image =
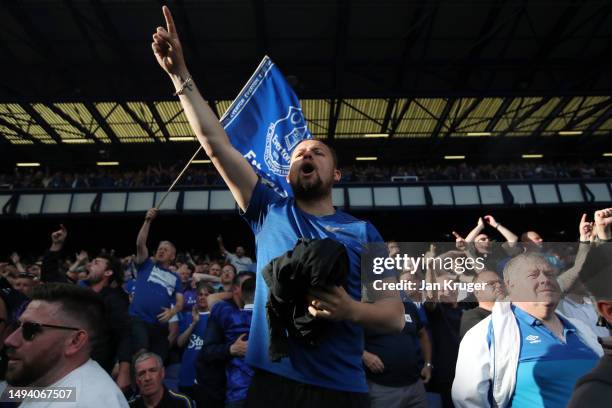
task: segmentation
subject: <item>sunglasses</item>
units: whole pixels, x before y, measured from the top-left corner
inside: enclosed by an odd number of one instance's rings
[[[24,340],[28,341],[32,341],[36,335],[41,333],[43,330],[43,328],[47,328],[77,331],[82,329],[78,328],[63,326],[30,322],[23,322],[17,321],[14,326],[15,331],[16,330],[21,327]]]

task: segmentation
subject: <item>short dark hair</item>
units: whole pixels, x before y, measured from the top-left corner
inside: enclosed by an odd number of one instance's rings
[[[223,269],[225,266],[229,266],[233,268],[234,274],[237,274],[237,270],[235,266],[230,262],[225,263],[222,267]]]
[[[75,320],[84,329],[88,332],[90,340],[90,347],[97,338],[102,335],[103,326],[105,319],[105,307],[103,299],[93,290],[72,284],[62,283],[46,283],[37,286],[32,290],[31,297],[32,302],[36,300],[41,301],[60,304],[61,310],[63,315]]]
[[[241,287],[241,294],[242,298],[245,303],[253,303],[255,293],[256,285],[256,279],[254,277],[246,279],[242,282]]]
[[[200,290],[205,289],[207,290],[209,294],[215,293],[215,291],[213,287],[209,282],[203,281],[199,281],[196,286],[196,295],[199,294]]]
[[[107,263],[107,268],[113,271],[113,274],[110,280],[116,282],[117,285],[120,286],[123,284],[124,274],[123,266],[119,260],[115,257],[111,255],[106,253],[98,254],[98,258],[105,259]]]
[[[236,286],[240,286],[241,284],[240,282],[243,277],[247,277],[251,279],[255,279],[256,277],[255,273],[248,271],[243,271],[237,274],[236,274],[232,282],[232,285]]]

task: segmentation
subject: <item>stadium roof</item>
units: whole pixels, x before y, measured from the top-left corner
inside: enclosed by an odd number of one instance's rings
[[[598,136],[598,143],[605,143],[612,130],[612,76],[608,75],[612,56],[612,2],[603,0],[463,1],[390,0],[284,1],[244,0],[119,1],[115,0],[2,1],[0,13],[3,23],[0,46],[4,61],[0,84],[0,141],[4,146],[91,145],[157,144],[188,141],[192,136],[169,81],[153,59],[149,39],[156,26],[163,24],[160,5],[168,3],[173,11],[192,75],[217,112],[222,114],[265,54],[270,55],[297,90],[314,136],[339,140],[372,137],[392,139],[493,139],[547,136],[583,139]]]
[[[444,98],[356,99],[348,98],[339,100],[339,113],[335,122],[334,137],[338,139],[357,138],[410,138],[489,137],[493,138],[541,136],[584,136],[609,134],[612,130],[612,117],[605,113],[612,111],[612,97],[576,96],[572,97],[488,97]],[[187,142],[196,140],[178,101],[131,102],[8,103],[0,105],[0,132],[10,144],[90,144]],[[314,137],[325,138],[329,135],[331,101],[327,99],[304,99],[302,105]],[[224,112],[231,100],[216,101],[217,110]]]

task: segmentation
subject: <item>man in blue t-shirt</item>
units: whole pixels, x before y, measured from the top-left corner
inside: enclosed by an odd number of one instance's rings
[[[404,327],[404,309],[397,293],[382,297],[371,303],[361,302],[362,289],[360,267],[361,255],[367,243],[384,241],[373,226],[334,208],[332,201],[332,185],[340,180],[337,159],[331,147],[319,140],[303,140],[292,148],[287,178],[295,197],[282,198],[259,179],[253,168],[238,150],[234,148],[219,121],[194,84],[185,63],[179,38],[169,8],[163,7],[167,28],[159,27],[153,35],[153,51],[160,66],[168,73],[174,84],[189,123],[205,151],[227,185],[256,236],[257,284],[247,358],[247,362],[257,369],[249,390],[247,406],[279,407],[312,405],[314,401],[321,401],[323,405],[349,407],[369,406],[367,385],[361,360],[363,349],[363,327],[398,333]],[[271,260],[292,249],[299,238],[321,239],[330,238],[342,243],[347,249],[350,265],[346,287],[329,287],[323,290],[312,291],[308,309],[315,318],[331,321],[329,334],[317,348],[306,347],[289,340],[289,357],[277,362],[270,361],[268,354],[269,335],[265,307],[268,296],[268,289],[260,272]]]
[[[251,273],[244,272],[236,276],[232,284],[232,298],[221,301],[212,306],[210,319],[218,325],[223,335],[224,342],[227,347],[229,358],[226,364],[226,374],[227,382],[225,404],[225,408],[239,408],[244,406],[253,371],[251,367],[245,362],[245,357],[248,346],[248,340],[252,317],[253,303],[255,294],[256,280]]]
[[[204,336],[210,314],[207,299],[210,294],[215,291],[207,282],[200,282],[197,286],[195,290],[197,294],[196,302],[193,306],[190,312],[181,312],[179,316],[179,330],[180,334],[177,339],[177,344],[179,348],[184,348],[179,375],[179,390],[194,399],[193,389],[195,382],[197,356],[202,348]]]
[[[133,351],[138,352],[143,350],[152,351],[165,359],[168,352],[168,321],[180,312],[184,303],[182,287],[179,276],[168,269],[176,257],[176,249],[170,241],[161,241],[153,258],[150,258],[146,244],[151,223],[157,215],[157,209],[149,209],[137,238],[137,253],[136,257],[137,273],[133,299],[129,308],[131,319]]]

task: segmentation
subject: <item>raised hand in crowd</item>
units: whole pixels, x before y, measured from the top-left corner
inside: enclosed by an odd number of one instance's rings
[[[141,264],[148,258],[149,254],[147,246],[146,247],[150,227],[151,223],[157,216],[158,210],[154,208],[150,208],[147,212],[142,226],[138,234],[136,242],[137,252],[135,260],[136,264]]]
[[[474,242],[475,238],[484,230],[486,225],[482,217],[479,217],[477,223],[477,224],[469,233],[465,238],[466,243],[467,242]]]
[[[17,252],[13,252],[10,257],[10,259],[12,263],[16,268],[19,273],[24,273],[27,271],[21,262],[21,258]]]
[[[76,254],[75,258],[75,262],[71,264],[66,274],[72,281],[77,281],[78,279],[79,270],[88,262],[88,253],[82,249],[80,252]]]
[[[589,242],[593,236],[594,228],[594,222],[587,222],[587,214],[583,212],[579,225],[579,237],[580,242]]]
[[[481,218],[485,221],[484,222],[494,228],[497,228],[499,224],[497,222],[493,216],[491,215],[485,215],[485,216]]]
[[[158,27],[153,35],[153,41],[151,45],[157,61],[164,71],[170,76],[189,123],[200,143],[229,188],[237,203],[242,210],[246,209],[258,180],[256,173],[241,153],[232,146],[226,133],[215,114],[203,98],[188,71],[183,55],[182,48],[172,15],[168,7],[164,6],[163,11],[167,27]]]
[[[508,243],[514,243],[518,242],[518,236],[513,233],[495,220],[495,218],[491,215],[485,215],[483,218],[485,223],[495,229],[502,234]]]
[[[171,77],[175,75],[181,75],[186,73],[186,65],[184,59],[182,48],[172,15],[168,7],[164,6],[162,10],[166,21],[166,28],[162,27],[157,27],[156,31],[153,35],[153,39],[152,48],[155,56],[158,63]]]
[[[153,220],[157,217],[158,211],[156,208],[152,208],[148,210],[145,217],[145,221],[149,221],[149,222]]]
[[[606,208],[595,212],[594,220],[597,230],[597,235],[600,240],[608,240],[612,239],[612,208]]]
[[[463,251],[464,250],[467,248],[466,240],[455,231],[452,231],[452,233],[455,238],[455,242],[456,248]]]
[[[67,230],[63,224],[60,224],[60,229],[56,231],[51,234],[52,245],[51,246],[50,251],[59,251],[62,249],[68,234]]]
[[[88,262],[88,260],[89,260],[87,251],[83,250],[80,251],[80,252],[76,254],[76,262],[79,262],[80,264],[84,264]]]

